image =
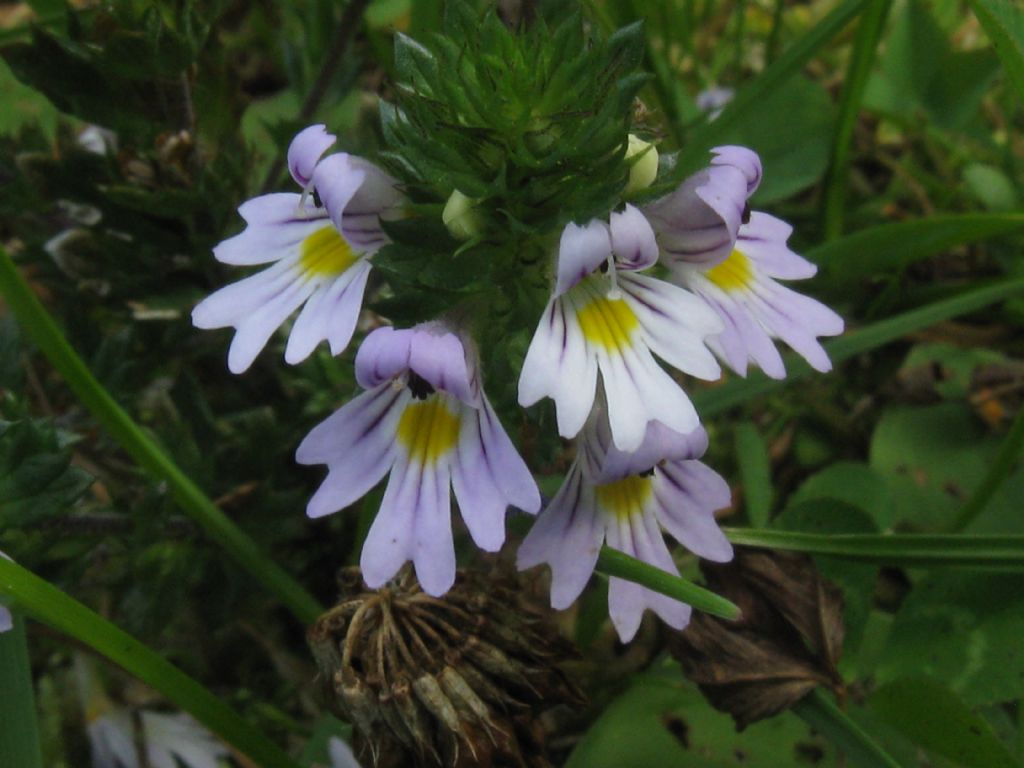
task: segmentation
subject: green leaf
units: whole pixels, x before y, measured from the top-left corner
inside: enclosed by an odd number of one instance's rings
[[[1002,62],[1004,69],[1020,100],[1024,103],[1024,8],[1010,0],[968,0],[968,4],[975,13],[993,44]]]
[[[4,528],[19,527],[41,519],[63,513],[87,491],[93,481],[88,473],[70,465],[70,451],[59,446],[56,433],[45,425],[26,420],[12,423],[0,422],[0,519]]]
[[[4,765],[21,768],[42,768],[43,764],[41,754],[34,693],[24,622],[16,611],[13,615],[13,628],[6,632],[0,632],[0,678],[3,682],[3,692],[0,696],[0,753]]]
[[[741,528],[724,528],[727,538],[735,544],[837,556],[848,559],[882,565],[910,567],[959,567],[1009,570],[1016,571],[1024,569],[1024,535],[1000,535],[992,536],[936,534],[824,534]]]
[[[851,763],[862,768],[901,768],[899,764],[878,745],[871,737],[833,703],[819,690],[811,693],[793,707],[793,711],[819,732],[827,738],[847,756]]]
[[[1006,299],[1024,291],[1024,280],[1017,279],[1003,282],[966,292],[960,295],[924,306],[851,332],[824,345],[832,361],[836,364],[848,358],[874,349],[915,331]],[[793,355],[788,355],[786,359],[787,377],[780,380],[770,379],[759,372],[750,373],[746,379],[734,379],[712,389],[698,392],[692,398],[697,410],[706,418],[738,406],[755,397],[771,392],[812,373],[810,366]]]
[[[1024,448],[1024,409],[1020,409],[1008,433],[978,486],[958,514],[950,529],[956,531],[966,528],[981,514],[1003,484],[1012,473]]]
[[[971,706],[1018,700],[1024,687],[1024,656],[1021,652],[1021,639],[1024,635],[1024,593],[1020,574],[977,574],[936,572],[918,583],[907,596],[895,617],[887,643],[880,657],[874,676],[881,684],[909,675],[927,675],[943,681]],[[1024,561],[1018,554],[1018,563]]]
[[[633,582],[691,605],[695,609],[731,620],[738,619],[741,610],[725,598],[631,556],[609,547],[604,546],[599,556],[596,570],[609,576],[621,578]]]
[[[874,522],[877,530],[884,530],[889,527],[892,517],[892,500],[885,478],[867,464],[856,462],[837,462],[808,478],[788,499],[787,506],[793,506],[820,499],[832,499],[846,503],[866,513]]]
[[[0,592],[13,600],[16,607],[35,619],[89,646],[165,696],[257,764],[269,768],[297,768],[296,763],[258,730],[246,722],[216,695],[182,672],[164,658],[66,594],[13,562],[0,558]]]
[[[966,768],[1013,768],[1018,764],[984,718],[976,714],[954,693],[934,679],[927,677],[903,677],[882,686],[870,696],[869,705],[882,720],[931,753],[945,757]]]
[[[736,448],[748,519],[754,527],[764,527],[768,522],[771,513],[772,495],[771,471],[767,445],[753,423],[740,423],[736,430]]]
[[[806,256],[836,280],[849,281],[864,277],[895,273],[916,262],[958,246],[1024,230],[1024,213],[937,214],[924,218],[903,222],[884,224],[860,231],[809,250]]]
[[[681,680],[674,666],[657,676],[650,675],[638,681],[608,706],[579,742],[566,763],[566,768],[620,768],[636,766],[646,768],[734,768],[738,765],[763,766],[799,765],[812,753],[824,765],[833,764],[835,757],[826,741],[809,733],[809,729],[794,715],[786,713],[753,724],[738,733],[730,716],[712,709],[696,688]]]

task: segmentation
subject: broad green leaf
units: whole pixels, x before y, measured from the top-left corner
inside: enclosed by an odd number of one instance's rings
[[[916,744],[932,753],[945,757],[966,768],[1012,768],[1018,764],[984,718],[973,712],[958,696],[936,680],[929,677],[903,677],[882,686],[870,696],[869,705],[882,719]]]
[[[900,271],[916,261],[941,253],[953,247],[1024,230],[1024,212],[999,214],[940,214],[904,222],[884,224],[857,232],[809,250],[806,256],[836,280],[855,280],[859,278]]]
[[[888,529],[891,519],[891,495],[884,477],[867,464],[855,462],[837,462],[808,478],[789,498],[788,507],[819,499],[834,499],[858,508],[870,516],[878,530]]]
[[[1024,634],[1024,577],[1020,573],[1000,575],[937,572],[917,584],[908,595],[895,618],[888,643],[882,653],[876,673],[878,682],[889,682],[905,676],[926,675],[942,680],[970,706],[1017,700],[1024,689],[1024,661],[1020,641]]]
[[[586,733],[566,763],[566,768],[623,768],[628,765],[649,768],[733,768],[738,764],[755,768],[768,768],[783,765],[799,765],[808,753],[819,756],[823,764],[830,764],[833,750],[821,737],[812,736],[801,720],[789,712],[754,724],[738,734],[730,717],[711,708],[696,689],[682,679],[674,666],[669,673],[640,680],[612,703]]]
[[[835,109],[827,92],[820,84],[802,76],[794,76],[750,107],[744,120],[718,135],[717,141],[722,144],[739,144],[755,150],[760,156],[764,171],[763,180],[752,200],[755,205],[763,205],[789,196],[817,182],[824,174],[828,163],[829,151],[835,120]]]
[[[987,209],[991,211],[1010,211],[1019,210],[1019,197],[1012,181],[1002,170],[994,166],[981,163],[972,163],[964,168],[963,175],[964,181],[971,194]]]
[[[1024,8],[1011,0],[967,0],[992,42],[1008,77],[1017,93],[1019,99],[1024,102]]]
[[[965,399],[970,393],[973,378],[976,371],[984,366],[1003,366],[1012,363],[1006,356],[996,351],[984,348],[959,346],[947,343],[929,343],[915,346],[910,352],[900,369],[899,376],[907,382],[923,381],[923,386],[933,386],[936,393],[947,399]]]
[[[753,526],[764,527],[768,522],[771,513],[772,499],[772,483],[770,462],[767,445],[754,424],[745,422],[738,425],[736,432],[736,449],[748,519]]]
[[[792,710],[816,730],[827,738],[849,759],[850,763],[861,768],[901,768],[899,764],[879,745],[873,737],[840,709],[820,689],[813,692],[795,705]]]
[[[53,106],[41,93],[21,83],[16,79],[5,61],[0,60],[0,102],[6,106],[0,113],[0,136],[8,136],[15,137],[23,129],[32,125],[37,125],[47,137],[55,136],[57,111]]]

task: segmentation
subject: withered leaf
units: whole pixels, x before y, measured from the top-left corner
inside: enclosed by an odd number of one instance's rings
[[[738,604],[743,616],[734,623],[697,612],[686,631],[671,634],[669,646],[673,656],[681,663],[685,676],[697,684],[713,706],[732,715],[739,729],[787,709],[820,684],[841,693],[842,683],[837,667],[843,644],[842,595],[836,587],[823,579],[809,556],[737,547],[735,560],[725,565],[702,563],[701,567],[711,589]]]

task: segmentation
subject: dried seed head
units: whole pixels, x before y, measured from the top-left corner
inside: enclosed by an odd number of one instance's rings
[[[342,599],[309,630],[309,641],[320,670],[321,682],[334,709],[355,725],[360,760],[377,768],[406,767],[545,768],[552,765],[548,757],[542,714],[557,707],[582,705],[582,695],[557,665],[576,656],[573,647],[527,603],[513,576],[492,578],[460,571],[453,589],[442,599],[424,594],[408,568],[386,589],[365,591],[358,568],[347,568],[337,574]]]
[[[700,564],[711,589],[739,605],[743,616],[734,623],[696,612],[687,630],[671,634],[668,644],[672,654],[681,664],[685,675],[697,684],[713,706],[732,715],[739,729],[787,709],[821,684],[841,695],[844,683],[837,669],[844,636],[842,595],[837,588],[822,577],[809,556],[738,547],[734,561],[726,565]]]

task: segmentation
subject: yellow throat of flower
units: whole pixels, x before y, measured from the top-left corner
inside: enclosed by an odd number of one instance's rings
[[[354,253],[351,247],[331,224],[317,230],[302,241],[299,268],[303,275],[308,279],[328,277],[334,277],[343,273],[358,259],[358,255]]]
[[[639,326],[639,320],[633,311],[623,299],[610,299],[603,295],[598,294],[591,297],[588,302],[577,310],[577,320],[586,339],[610,352],[620,353],[631,344],[633,331]]]
[[[754,274],[754,268],[749,258],[738,250],[734,249],[731,253],[723,262],[708,270],[703,274],[707,279],[724,291],[730,292],[749,288],[753,282]]]
[[[460,417],[449,410],[442,399],[436,396],[430,396],[426,401],[414,402],[407,406],[399,422],[397,433],[398,440],[407,450],[411,460],[423,465],[433,465],[456,445],[460,429]]]
[[[644,505],[652,491],[652,477],[633,475],[617,481],[597,486],[596,491],[598,503],[603,510],[619,519],[627,519],[641,513]]]

